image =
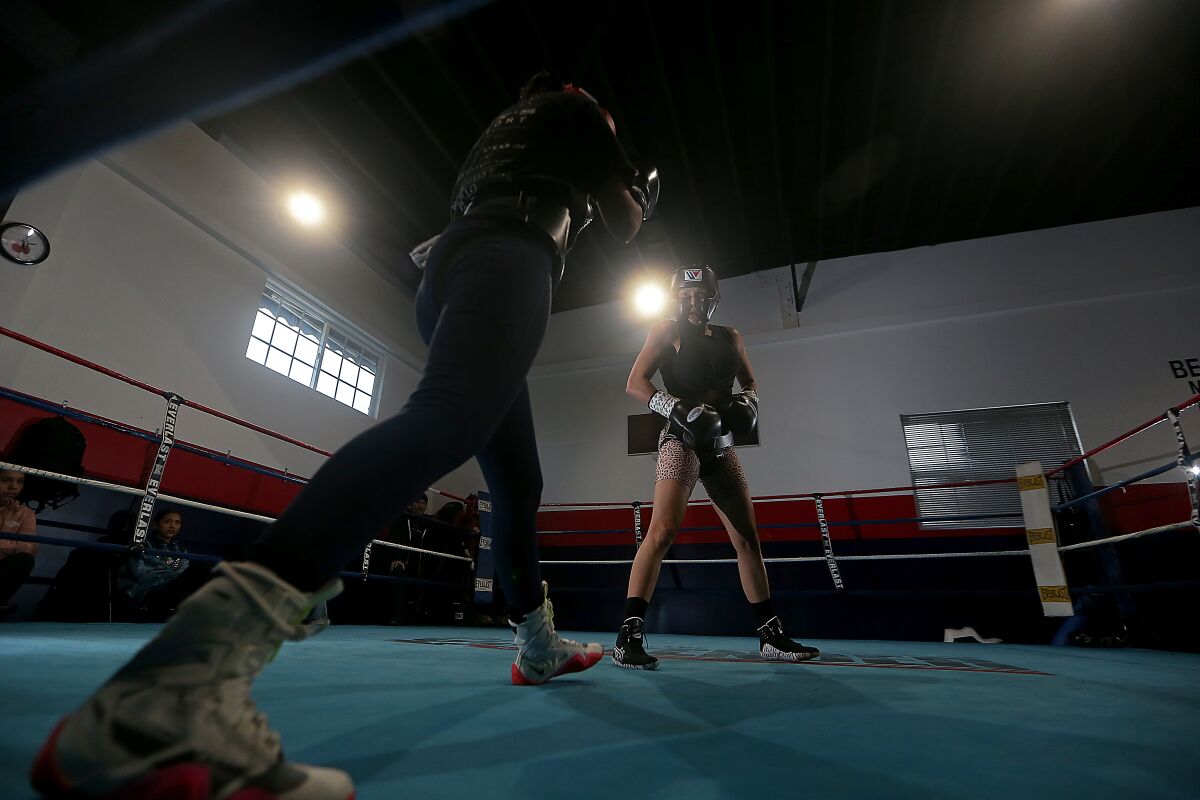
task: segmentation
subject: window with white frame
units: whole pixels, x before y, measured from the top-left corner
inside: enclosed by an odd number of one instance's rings
[[[350,326],[312,308],[307,304],[272,286],[266,286],[257,312],[246,353],[246,357],[363,413],[373,416],[377,413],[382,348],[352,330]]]
[[[1014,478],[1016,464],[1037,460],[1048,470],[1081,454],[1080,442],[1068,402],[906,415],[901,415],[919,516],[924,517],[1004,513],[1016,515],[1003,518],[923,522],[923,528],[1022,527],[1019,491],[1013,482],[980,486],[941,488],[920,488],[924,486]]]

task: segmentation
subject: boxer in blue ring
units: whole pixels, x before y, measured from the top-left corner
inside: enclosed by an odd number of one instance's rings
[[[819,657],[819,651],[788,639],[774,610],[747,480],[733,447],[733,436],[751,434],[758,420],[757,386],[741,334],[735,329],[709,323],[720,299],[716,273],[710,266],[681,267],[672,275],[670,295],[677,304],[675,318],[661,321],[651,329],[629,375],[626,392],[666,419],[659,441],[652,519],[630,573],[624,617],[613,651],[612,662],[627,669],[656,669],[659,661],[645,651],[644,618],[665,556],[677,535],[696,481],[702,482],[735,548],[741,585],[755,615],[762,659],[780,661],[804,661]],[[657,389],[651,379],[660,372],[666,390]],[[742,391],[732,392],[735,378]]]
[[[539,685],[561,674],[589,669],[602,659],[601,644],[573,642],[558,635],[538,562],[535,525],[542,484],[526,377],[548,325],[552,294],[573,243],[597,211],[602,224],[622,241],[630,241],[654,211],[659,186],[655,169],[635,170],[617,139],[613,119],[588,92],[544,72],[530,79],[518,102],[497,115],[468,154],[453,191],[449,226],[413,252],[413,261],[426,269],[415,301],[417,325],[429,348],[421,381],[400,412],[353,438],[331,457],[240,562],[221,562],[208,583],[185,601],[154,639],[54,729],[35,760],[31,780],[43,796],[121,800],[354,800],[353,780],[343,771],[287,761],[278,737],[249,696],[250,684],[284,641],[306,638],[313,629],[301,624],[310,609],[340,592],[338,574],[418,493],[469,458],[476,456],[493,497],[493,550],[518,648],[510,679],[518,685]]]

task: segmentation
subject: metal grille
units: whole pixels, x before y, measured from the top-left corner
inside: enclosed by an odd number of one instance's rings
[[[1068,402],[908,415],[901,416],[920,516],[1001,513],[1021,513],[1019,493],[1014,484],[960,488],[922,489],[918,487],[938,484],[1013,478],[1016,464],[1037,460],[1048,470],[1082,453],[1079,440]],[[1021,527],[1018,517],[1013,519],[921,523],[923,528]]]

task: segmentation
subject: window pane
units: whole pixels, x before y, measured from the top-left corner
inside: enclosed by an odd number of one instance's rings
[[[293,361],[289,375],[292,379],[307,386],[311,383],[314,368],[299,361]]]
[[[1020,527],[1021,523],[1019,492],[1011,481],[1016,464],[1039,459],[1047,470],[1080,453],[1068,403],[1045,404],[910,415],[901,415],[920,517],[1006,513],[1010,516],[974,520],[922,521],[922,528]],[[979,486],[936,488],[921,488],[939,485],[1004,478],[1005,483]]]
[[[359,369],[356,363],[349,358],[343,360],[340,376],[341,380],[349,384],[353,387],[357,380]]]
[[[290,355],[293,351],[295,347],[297,336],[297,330],[282,322],[275,327],[271,342],[272,346],[276,347]]]
[[[263,342],[253,338],[249,342],[246,353],[246,357],[260,364],[264,364],[267,356],[267,345]]]
[[[274,316],[264,313],[262,309],[256,314],[252,333],[254,336],[265,341],[269,341],[275,324]]]
[[[327,347],[322,356],[321,361],[321,367],[322,371],[327,372],[333,376],[337,376],[341,367],[342,361],[341,356],[331,350]]]
[[[310,301],[295,298],[290,292],[266,286],[256,310],[246,352],[247,357],[364,413],[370,413],[377,388],[381,386],[379,345],[357,333],[336,319],[327,319],[323,313],[310,308]]]
[[[307,334],[298,338],[295,354],[296,358],[311,366],[315,365],[318,351],[318,341],[314,338],[310,338]]]
[[[271,369],[282,374],[287,375],[292,361],[290,355],[282,352],[274,348],[270,348],[267,359],[266,366]]]

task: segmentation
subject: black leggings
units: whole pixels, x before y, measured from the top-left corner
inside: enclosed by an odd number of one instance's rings
[[[557,257],[550,246],[494,222],[469,219],[451,224],[434,249],[416,297],[417,324],[429,350],[422,379],[400,413],[361,434],[337,451],[254,547],[248,560],[263,564],[300,589],[311,592],[329,580],[432,483],[476,455],[492,498],[492,539],[497,573],[514,615],[523,615],[543,602],[536,542],[536,514],[543,489],[526,378],[544,335],[550,312],[552,271]]]

